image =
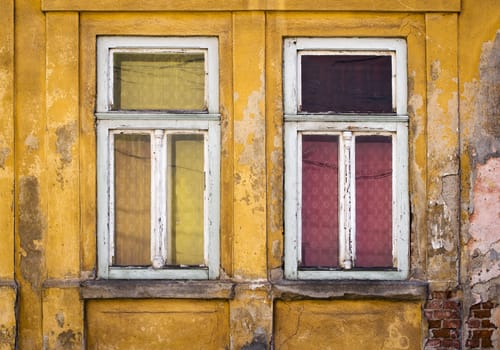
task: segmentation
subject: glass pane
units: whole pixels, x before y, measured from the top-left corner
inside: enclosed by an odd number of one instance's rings
[[[394,113],[392,105],[392,73],[391,56],[359,55],[301,55],[301,78],[302,100],[301,112],[324,113],[328,112],[345,113],[355,112],[362,113]]]
[[[150,240],[151,233],[150,224],[150,214],[151,192],[150,180],[151,164],[150,136],[141,134],[115,134],[114,139],[114,166],[115,212],[115,258],[114,265],[151,265]]]
[[[171,234],[169,238],[169,252],[168,264],[200,265],[204,263],[204,188],[205,181],[204,176],[204,135],[198,134],[180,134],[169,136],[168,141],[169,152],[168,156],[169,186],[169,197],[167,206],[169,210],[169,230]]]
[[[392,138],[388,136],[357,136],[356,141],[356,158],[355,162],[356,174],[356,267],[393,267],[392,254]]]
[[[113,81],[114,93],[114,110],[146,110],[195,111],[206,110],[205,99],[205,62],[204,53],[172,53],[164,52],[162,53],[114,53]]]
[[[302,222],[302,267],[338,267],[338,136],[328,135],[302,135],[302,210],[301,214]]]

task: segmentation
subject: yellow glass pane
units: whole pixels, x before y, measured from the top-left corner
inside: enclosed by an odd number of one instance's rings
[[[184,53],[163,52],[159,53],[114,53],[113,81],[114,93],[113,110],[139,110],[202,111],[207,109],[205,101],[205,57],[203,52],[188,52]]]
[[[199,134],[191,134],[187,135],[170,135],[168,141],[168,163],[170,195],[168,201],[170,228],[168,264],[201,265],[204,261],[204,242],[203,238],[204,224],[204,136]]]
[[[151,265],[150,246],[150,208],[151,198],[150,181],[151,161],[150,136],[137,134],[116,134],[114,138],[114,166],[115,212],[115,256],[114,265]]]

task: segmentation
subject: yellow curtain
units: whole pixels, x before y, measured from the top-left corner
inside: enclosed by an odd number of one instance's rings
[[[169,264],[201,265],[204,260],[204,245],[203,241],[204,223],[204,136],[198,134],[180,135],[170,135],[168,145],[169,151],[168,168],[169,174],[170,194],[167,205],[169,209],[169,217],[171,237],[170,236]]]
[[[114,138],[114,162],[115,200],[115,258],[114,265],[151,265],[150,248],[150,211],[151,197],[150,182],[151,162],[150,135],[128,134],[116,134]]]
[[[137,110],[202,111],[207,109],[205,101],[205,65],[203,53],[189,53],[115,53],[114,58],[114,104],[113,109],[130,110]]]

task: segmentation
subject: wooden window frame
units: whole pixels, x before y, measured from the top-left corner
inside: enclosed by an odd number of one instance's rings
[[[408,183],[408,128],[407,103],[407,62],[406,43],[403,39],[393,38],[285,38],[284,43],[284,64],[283,69],[284,95],[285,197],[284,201],[285,245],[284,274],[287,279],[296,280],[346,279],[381,280],[402,280],[408,278],[409,266],[409,206]],[[385,54],[393,56],[393,104],[396,114],[356,114],[310,113],[300,112],[300,57],[302,53],[319,55],[346,54]],[[338,135],[339,142],[339,268],[300,268],[302,243],[301,236],[301,163],[301,138],[305,134]],[[354,170],[355,150],[351,145],[355,143],[355,136],[374,135],[392,136],[392,235],[393,269],[385,269],[355,268],[355,214]]]
[[[97,128],[97,182],[98,190],[97,201],[98,277],[105,279],[215,279],[219,278],[220,262],[220,133],[218,57],[218,40],[214,37],[158,37],[104,36],[97,39],[97,106],[95,115]],[[128,111],[112,110],[113,98],[112,56],[114,52],[129,52],[137,52],[152,53],[167,50],[193,52],[206,51],[205,70],[205,96],[207,111],[183,113],[167,111]],[[199,266],[171,266],[165,265],[168,241],[165,230],[159,227],[158,219],[162,220],[165,228],[167,195],[165,174],[161,170],[165,167],[167,134],[204,134],[204,179],[205,183],[204,198],[204,264]],[[151,202],[151,253],[152,263],[150,267],[127,266],[113,266],[114,243],[113,214],[114,201],[113,170],[113,135],[117,133],[137,133],[150,134],[152,147],[151,156]]]

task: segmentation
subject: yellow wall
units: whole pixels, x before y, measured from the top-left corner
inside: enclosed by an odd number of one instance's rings
[[[486,42],[493,42],[500,27],[500,5],[494,0],[487,0],[479,7],[474,0],[355,0],[321,0],[314,2],[303,0],[124,0],[97,0],[77,1],[55,0],[2,0],[0,20],[0,278],[0,350],[13,349],[17,340],[18,349],[93,349],[197,348],[236,349],[273,345],[277,349],[331,348],[336,349],[421,349],[428,331],[422,310],[428,290],[461,290],[467,303],[472,304],[467,288],[470,254],[467,248],[474,161],[466,146],[474,144],[475,130],[483,126],[475,123],[480,92],[480,65]],[[411,213],[411,280],[424,282],[416,288],[410,281],[391,291],[381,283],[294,283],[283,280],[283,152],[282,39],[292,36],[391,37],[405,38],[408,45],[409,166]],[[94,111],[96,94],[96,37],[101,35],[217,36],[219,41],[221,137],[221,281],[192,282],[94,282],[96,273],[96,144]]]

